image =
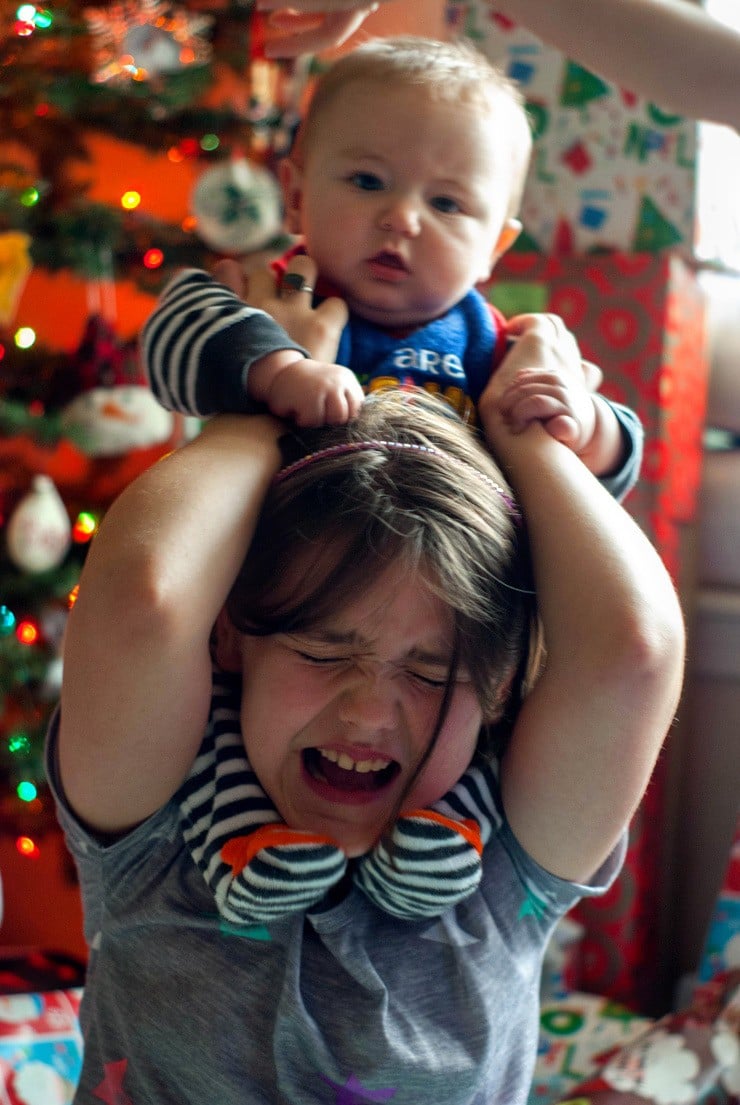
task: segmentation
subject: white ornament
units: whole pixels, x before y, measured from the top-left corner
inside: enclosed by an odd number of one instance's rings
[[[74,431],[80,449],[88,456],[104,457],[124,454],[134,449],[148,447],[165,441],[172,435],[174,422],[172,413],[161,407],[150,390],[145,386],[134,385],[109,388],[95,388],[80,394],[62,410],[62,426],[67,432]]]
[[[280,231],[282,224],[282,203],[279,184],[269,171],[241,157],[205,171],[198,180],[192,195],[191,206],[197,221],[197,232],[208,245],[222,252],[237,254],[252,252],[266,246]]]
[[[71,526],[67,512],[52,480],[48,476],[39,475],[34,478],[31,490],[24,496],[11,515],[6,530],[6,545],[8,556],[17,567],[30,574],[45,572],[58,566],[65,557],[71,542]]]

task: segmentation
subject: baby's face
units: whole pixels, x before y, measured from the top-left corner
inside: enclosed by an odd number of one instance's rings
[[[466,102],[456,104],[432,100],[426,90],[402,85],[386,87],[364,81],[349,84],[321,113],[307,138],[303,167],[287,167],[286,202],[294,230],[300,230],[321,275],[336,285],[352,311],[380,325],[400,328],[414,326],[440,316],[463,297],[471,287],[487,277],[509,223],[507,216],[514,171],[505,117],[498,131],[490,111]]]
[[[330,835],[351,857],[368,851],[383,830],[427,746],[440,710],[452,649],[452,618],[448,607],[417,578],[394,565],[361,596],[319,626],[294,634],[243,638],[241,659],[243,680],[242,727],[247,754],[260,781],[288,825]],[[403,804],[406,811],[430,805],[456,784],[475,752],[482,715],[468,674],[459,672],[448,714],[429,760]]]

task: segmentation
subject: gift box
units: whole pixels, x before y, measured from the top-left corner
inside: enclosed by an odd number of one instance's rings
[[[699,965],[698,978],[700,982],[705,982],[732,971],[740,971],[740,818],[739,814],[730,851],[730,855],[723,882],[714,907]]]
[[[569,1095],[570,1090],[598,1070],[605,1056],[638,1038],[653,1022],[604,997],[577,992],[543,1002],[541,1009],[538,1054],[528,1105],[548,1105]]]
[[[0,1105],[70,1105],[81,1073],[83,1045],[78,1020],[82,989],[78,988],[62,991],[0,996]]]
[[[740,1101],[740,971],[724,975],[697,989],[689,1009],[666,1015],[634,1039],[611,1054],[599,1058],[600,1067],[594,1075],[569,1087],[554,1100],[563,1105],[708,1105],[738,1105]]]
[[[694,253],[697,137],[697,123],[663,109],[585,69],[498,11],[496,0],[446,0],[446,19],[454,34],[466,38],[516,81],[525,96],[535,142],[520,214],[531,248],[554,254],[583,254],[606,249],[653,252],[676,248],[688,257]]]
[[[542,310],[558,314],[577,338],[584,358],[597,364],[604,373],[602,393],[635,409],[645,429],[645,451],[641,479],[624,503],[660,552],[680,592],[691,589],[690,566],[682,557],[688,525],[694,521],[701,478],[708,371],[705,297],[693,271],[678,255],[605,253],[578,257],[547,257],[532,253],[508,253],[497,265],[486,294],[507,315]],[[581,961],[581,988],[655,1015],[665,1009],[666,983],[660,977],[660,904],[664,818],[664,776],[668,761],[662,757],[631,827],[629,849],[623,872],[606,896],[582,902],[572,916],[585,927]]]

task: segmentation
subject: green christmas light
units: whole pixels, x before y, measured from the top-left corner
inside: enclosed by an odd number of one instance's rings
[[[13,633],[16,623],[16,618],[13,612],[5,605],[0,605],[0,637],[7,636]]]
[[[31,748],[31,743],[27,734],[21,731],[17,731],[10,736],[8,740],[8,750],[13,755],[25,755],[29,753]]]
[[[32,802],[38,797],[38,791],[35,784],[27,780],[25,780],[18,784],[16,792],[19,799],[25,802]]]

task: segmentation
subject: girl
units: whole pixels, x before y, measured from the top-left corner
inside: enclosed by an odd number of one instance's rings
[[[603,892],[620,869],[626,825],[643,792],[680,692],[683,640],[681,614],[670,580],[648,540],[574,455],[535,422],[515,433],[506,418],[532,364],[544,371],[564,350],[548,320],[531,322],[482,395],[478,415],[509,482],[467,428],[423,393],[382,392],[365,402],[355,422],[293,436],[281,458],[282,425],[269,416],[214,418],[195,441],[145,472],[112,506],[91,549],[68,629],[61,711],[50,731],[48,765],[63,825],[80,870],[91,958],[82,1015],[86,1047],[77,1105],[116,1101],[150,1105],[367,1101],[466,1105],[525,1102],[536,1050],[538,982],[542,953],[556,920],[582,895]],[[320,839],[343,857],[332,885],[315,905],[264,925],[236,926],[224,922],[190,852],[182,805],[209,739],[229,730],[289,830]],[[477,891],[433,920],[401,921],[376,906],[363,888],[362,865],[398,816],[438,802],[472,766],[492,824]],[[530,554],[548,658],[522,702],[531,608]]]

